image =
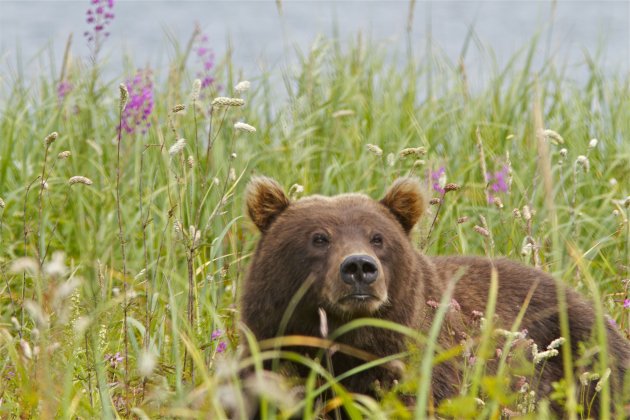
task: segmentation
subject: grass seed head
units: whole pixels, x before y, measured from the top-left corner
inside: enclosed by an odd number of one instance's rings
[[[588,147],[589,150],[595,149],[597,147],[598,143],[598,139],[594,138],[590,140]]]
[[[444,186],[445,193],[452,191],[456,191],[460,189],[461,187],[460,185],[453,183],[449,183]]]
[[[156,356],[150,350],[145,350],[141,352],[138,362],[138,371],[142,377],[146,377],[150,376],[153,372],[157,364]]]
[[[20,347],[25,358],[30,359],[32,359],[33,355],[33,353],[29,344],[26,340],[22,339],[20,339]]]
[[[183,138],[181,138],[177,140],[175,144],[174,144],[170,147],[168,152],[171,157],[176,155],[183,151],[186,145],[186,140]]]
[[[560,144],[564,144],[564,140],[560,134],[553,130],[547,129],[542,131],[542,135],[549,141],[553,144],[557,145]]]
[[[195,247],[199,245],[201,238],[201,231],[195,228],[195,226],[191,225],[189,227],[189,237],[191,238],[193,247]]]
[[[304,188],[302,185],[295,183],[297,184],[294,184],[289,188],[288,195],[293,198],[294,198],[298,195],[303,193],[304,192]]]
[[[12,261],[9,271],[11,273],[16,274],[24,272],[28,272],[34,274],[39,272],[39,263],[34,258],[30,257],[20,257]]]
[[[185,105],[183,104],[176,104],[172,109],[172,113],[174,114],[184,110],[185,109]]]
[[[125,84],[123,83],[119,83],[120,99],[119,110],[121,113],[125,109],[129,99],[129,93],[127,88]]]
[[[183,230],[183,226],[179,220],[175,219],[173,223],[173,227],[176,237],[181,240],[183,239],[184,234]]]
[[[543,361],[549,359],[558,355],[559,353],[557,349],[550,349],[552,350],[548,350],[541,352],[539,352],[535,355],[534,356],[533,361],[535,365],[538,364]]]
[[[5,208],[5,204],[4,200],[0,197],[0,208],[3,208],[1,209]]]
[[[201,86],[202,83],[200,79],[195,79],[193,82],[191,94],[191,99],[193,102],[198,100],[199,98]]]
[[[524,205],[526,206],[523,206],[522,213],[523,219],[526,221],[530,221],[532,218],[532,214],[530,209],[528,205]]]
[[[238,131],[240,131],[252,133],[256,132],[256,128],[250,125],[243,122],[238,122],[234,124],[234,128]]]
[[[212,105],[214,106],[233,107],[239,107],[245,105],[245,101],[243,99],[239,98],[221,97],[217,97],[212,101]]]
[[[235,88],[234,86],[235,91],[241,94],[249,90],[251,86],[251,84],[249,81],[245,80],[236,84]]]
[[[391,167],[393,167],[394,166],[396,162],[396,158],[394,154],[393,153],[389,153],[386,158],[387,165]]]
[[[377,156],[382,156],[383,152],[383,151],[379,146],[372,144],[367,144],[367,148],[369,152]]]
[[[564,337],[559,337],[551,342],[547,347],[548,350],[555,349],[559,347],[564,344],[566,340],[565,339]]]
[[[588,157],[584,156],[585,155],[582,155],[578,156],[575,162],[576,170],[577,168],[578,167],[582,167],[585,172],[589,172],[590,168],[590,163]]]
[[[189,155],[187,161],[187,165],[188,163],[189,168],[193,168],[195,164],[195,161],[193,156],[191,155]]]
[[[597,391],[595,392],[600,392],[610,376],[611,370],[612,369],[608,368],[606,370],[599,381],[597,382],[595,390]]]
[[[57,132],[53,132],[46,136],[44,140],[47,147],[54,143],[58,137],[58,133]]]
[[[489,231],[486,229],[478,225],[475,225],[473,228],[474,231],[481,235],[485,237],[489,237]]]
[[[355,113],[353,110],[347,109],[344,109],[340,110],[333,112],[332,117],[336,119],[338,118],[355,115]]]
[[[94,183],[89,178],[82,176],[73,176],[68,180],[69,185],[73,185],[78,183],[86,185],[91,185]]]
[[[69,158],[71,156],[71,152],[66,150],[67,151],[63,151],[58,154],[58,159],[63,160]]]
[[[426,155],[427,152],[425,147],[417,147],[415,148],[406,148],[402,150],[398,153],[401,158],[408,157],[420,157]]]

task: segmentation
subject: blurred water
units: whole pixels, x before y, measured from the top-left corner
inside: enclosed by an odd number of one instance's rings
[[[406,29],[409,13],[409,1],[281,1],[281,14],[275,1],[146,1],[117,0],[115,7],[116,16],[103,52],[109,61],[107,72],[115,77],[122,74],[123,51],[129,53],[136,65],[164,66],[175,52],[168,45],[166,33],[170,33],[183,44],[188,40],[196,21],[209,37],[217,56],[225,52],[229,39],[234,51],[233,57],[237,66],[244,69],[246,77],[255,78],[262,66],[272,68],[285,65],[287,53],[295,47],[306,50],[318,33],[332,35],[335,25],[341,38],[346,39],[361,30],[375,40],[385,42],[390,48],[404,52],[406,48]],[[417,1],[413,15],[412,44],[418,58],[426,53],[427,37],[431,37],[435,49],[456,62],[469,29],[473,28],[482,46],[493,51],[499,65],[505,64],[516,50],[526,44],[537,31],[543,30],[540,56],[535,59],[542,64],[545,49],[559,63],[568,62],[567,76],[579,80],[585,78],[584,50],[593,55],[599,52],[598,62],[604,71],[628,71],[630,67],[630,1],[472,1]],[[70,33],[74,33],[73,54],[88,58],[89,52],[82,33],[89,28],[85,21],[85,13],[90,1],[14,1],[0,0],[0,70],[11,64],[14,68],[18,50],[27,65],[26,71],[48,65],[49,59],[30,60],[45,46],[51,45],[56,68],[60,66],[66,39]],[[474,76],[488,61],[489,53],[471,45],[465,61]]]

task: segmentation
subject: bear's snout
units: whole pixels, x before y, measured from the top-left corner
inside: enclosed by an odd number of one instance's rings
[[[352,286],[371,285],[378,277],[378,265],[375,259],[368,255],[352,255],[347,257],[346,257],[340,266],[340,276],[344,283]]]

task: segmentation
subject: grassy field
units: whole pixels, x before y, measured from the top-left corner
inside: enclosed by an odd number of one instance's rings
[[[313,365],[314,373],[299,393],[275,374],[263,376],[249,387],[263,396],[266,415],[288,416],[301,410],[305,418],[316,418],[326,411],[316,397],[331,385],[353,417],[413,417],[391,393],[378,402],[344,393],[319,366],[288,350],[262,349],[249,359],[239,359],[238,343],[247,336],[239,323],[238,296],[257,235],[243,208],[243,189],[253,173],[273,176],[296,198],[313,193],[333,194],[358,190],[378,198],[396,177],[412,174],[426,181],[428,190],[438,199],[413,235],[418,248],[431,255],[467,253],[505,256],[546,270],[595,300],[602,322],[615,322],[630,335],[629,269],[630,83],[627,74],[602,74],[596,59],[585,59],[586,83],[571,82],[565,68],[552,60],[534,68],[532,58],[541,50],[536,37],[503,68],[487,65],[483,87],[469,89],[466,67],[419,48],[397,51],[359,36],[349,40],[317,38],[309,50],[296,54],[294,67],[243,76],[227,54],[209,65],[200,32],[183,41],[168,67],[135,69],[131,64],[112,80],[102,75],[99,51],[105,40],[94,40],[93,61],[73,59],[69,53],[53,71],[27,77],[19,70],[3,72],[0,100],[0,417],[180,417],[223,418],[238,412],[247,404],[237,369],[276,355]],[[504,391],[499,379],[482,369],[493,344],[481,341],[472,351],[478,362],[465,365],[469,387],[459,399],[428,411],[466,418],[487,418],[548,409],[545,402],[537,408],[528,392]],[[402,386],[426,396],[425,374],[413,372]],[[571,388],[563,384],[549,398],[564,401]],[[443,182],[457,183],[462,189],[442,194]],[[418,148],[403,157],[400,152],[406,148]]]

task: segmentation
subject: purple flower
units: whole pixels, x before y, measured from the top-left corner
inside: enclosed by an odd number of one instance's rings
[[[217,353],[222,353],[226,350],[227,346],[226,342],[222,341],[217,345],[216,352]]]
[[[446,183],[446,175],[444,167],[440,167],[437,171],[430,171],[428,176],[432,185],[433,189],[437,192],[441,194],[445,193],[444,187]]]
[[[502,193],[506,193],[509,191],[509,187],[507,181],[509,170],[507,166],[503,166],[501,170],[494,173],[495,174],[487,173],[486,178],[492,192],[492,193],[488,195],[488,199],[489,203],[494,202],[495,194]]]
[[[136,73],[133,79],[127,80],[125,84],[129,93],[129,99],[127,105],[122,114],[122,128],[128,133],[133,133],[139,128],[144,135],[150,126],[148,119],[154,107],[153,86],[152,75],[151,71],[147,69],[139,69]]]
[[[202,33],[199,33],[195,41],[194,50],[202,68],[197,74],[197,76],[202,82],[201,88],[202,90],[212,85],[215,79],[212,75],[211,71],[214,67],[215,61],[214,53],[209,46],[209,40],[208,36]]]
[[[90,30],[84,32],[84,35],[95,59],[103,41],[109,34],[109,32],[104,33],[102,37],[101,34],[111,23],[114,18],[114,14],[109,12],[105,12],[105,6],[112,10],[114,4],[114,0],[91,0],[91,5],[93,6],[86,11],[86,22],[90,26]]]
[[[119,363],[123,361],[123,357],[121,356],[120,352],[118,352],[114,354],[105,354],[104,357],[104,361],[109,363],[112,368],[115,368]]]
[[[57,89],[57,94],[58,98],[60,101],[64,99],[67,94],[73,89],[73,85],[69,82],[65,80],[63,80],[58,84]]]
[[[211,335],[211,340],[215,340],[219,338],[219,337],[223,335],[223,331],[219,329],[213,331]]]
[[[626,309],[630,309],[630,299],[625,299],[623,305],[624,308]]]
[[[615,320],[612,318],[608,316],[606,316],[608,321],[611,326],[617,328],[618,326]]]

